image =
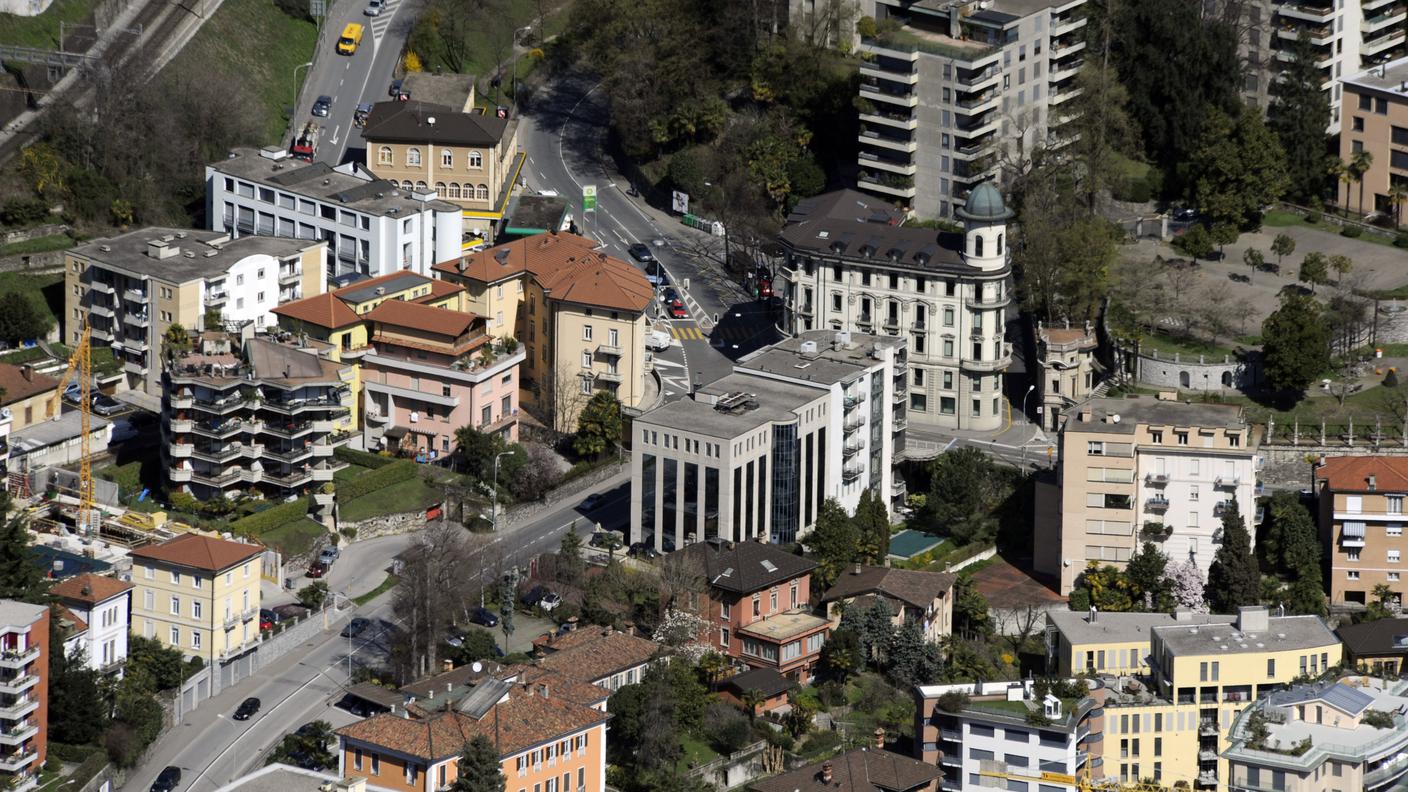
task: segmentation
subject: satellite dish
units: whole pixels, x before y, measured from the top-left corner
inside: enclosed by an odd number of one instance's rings
[[[436,118],[433,116],[431,116],[427,118],[427,122],[430,126],[436,123]]]
[[[483,664],[479,661],[475,661],[471,667],[473,672],[477,674],[483,672]]]

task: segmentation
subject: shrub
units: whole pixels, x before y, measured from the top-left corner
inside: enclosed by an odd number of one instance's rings
[[[1304,216],[1304,221],[1309,224],[1314,225],[1319,224],[1322,218],[1320,212],[1314,211],[1309,211]]]
[[[751,729],[748,718],[734,707],[719,701],[709,706],[704,715],[703,726],[703,733],[707,735],[712,747],[720,753],[725,755],[733,753],[748,744],[751,736]]]
[[[945,712],[956,713],[969,705],[971,699],[967,693],[960,691],[950,691],[942,694],[937,698],[937,706]]]
[[[376,469],[389,465],[396,461],[394,458],[341,446],[335,449],[334,455],[337,459],[367,468]]]
[[[1146,178],[1136,177],[1120,181],[1115,186],[1113,197],[1117,200],[1135,203],[1146,203],[1152,199],[1153,191],[1151,186]]]
[[[1399,379],[1395,369],[1390,367],[1382,382],[1383,386],[1389,388],[1393,388],[1399,386]]]
[[[79,765],[69,777],[68,784],[70,789],[81,789],[106,768],[109,761],[109,755],[101,750],[93,750]]]
[[[802,748],[802,754],[813,756],[828,752],[840,745],[842,738],[837,731],[823,730],[814,733],[808,737]]]
[[[294,20],[303,21],[312,21],[310,14],[310,4],[305,0],[275,0],[275,5],[285,14]]]
[[[337,502],[346,503],[359,497],[408,480],[417,475],[416,463],[410,460],[396,460],[389,464],[373,470],[356,479],[338,486]]]
[[[236,534],[248,537],[257,537],[275,528],[297,520],[307,514],[311,505],[308,498],[301,498],[292,502],[280,504],[235,521],[232,525],[232,529]]]
[[[49,217],[49,206],[40,198],[14,198],[6,201],[0,208],[0,224],[11,226],[22,226],[40,223]]]
[[[79,763],[86,761],[93,754],[102,754],[101,750],[90,745],[76,745],[58,742],[48,742],[48,754],[52,757],[64,762]]]
[[[1362,234],[1362,229],[1357,226],[1347,225],[1340,231],[1340,235],[1349,238],[1359,238]]]
[[[1363,723],[1377,729],[1391,729],[1394,725],[1393,715],[1387,711],[1371,709],[1367,709],[1361,718]]]
[[[1393,244],[1397,247],[1405,249],[1408,249],[1408,232],[1400,232],[1395,238]]]

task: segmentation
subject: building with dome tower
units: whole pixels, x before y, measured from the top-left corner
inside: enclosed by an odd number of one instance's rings
[[[784,252],[784,328],[795,334],[815,330],[849,331],[905,338],[909,365],[895,367],[906,374],[892,391],[895,407],[893,431],[901,433],[907,424],[979,431],[1000,430],[1007,416],[1002,379],[1011,362],[1012,346],[1005,338],[1005,314],[1012,297],[1006,223],[1013,216],[996,186],[986,181],[976,186],[956,213],[965,226],[962,233],[904,226],[904,214],[894,206],[854,190],[841,190],[799,202],[778,237]]]

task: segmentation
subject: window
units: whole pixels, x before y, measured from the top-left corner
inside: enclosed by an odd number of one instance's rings
[[[770,591],[770,602],[769,607],[770,613],[774,613],[777,611],[778,595],[776,588],[775,588]]]
[[[1103,441],[1088,441],[1088,447],[1087,451],[1088,455],[1097,456],[1104,455],[1104,445]]]
[[[1360,580],[1360,572],[1355,570],[1351,570],[1346,573],[1348,580]]]
[[[192,632],[191,643],[192,648],[197,649],[201,649],[202,635],[200,631],[197,630]]]
[[[179,597],[173,596],[170,599],[170,613],[173,615],[180,615],[180,601]]]
[[[580,383],[580,393],[584,395],[590,395],[592,392],[592,388],[591,379],[583,378]]]
[[[442,150],[441,155],[441,167],[449,168],[453,166],[453,155],[451,151],[447,150]]]
[[[1266,674],[1268,678],[1274,678],[1276,674],[1276,662],[1274,658],[1268,658],[1266,662]]]
[[[474,170],[481,169],[483,160],[481,152],[477,151],[471,151],[468,156],[468,168]]]
[[[756,618],[760,617],[761,609],[761,599],[759,594],[754,594],[752,598],[752,616]]]
[[[1178,445],[1184,446],[1188,445],[1189,436],[1187,432],[1174,432],[1175,438]]]
[[[179,571],[171,570],[170,573],[170,581],[171,583],[179,585],[181,581],[181,577]]]
[[[416,167],[421,165],[421,153],[418,148],[412,147],[407,150],[406,159],[406,165],[409,167]]]
[[[587,369],[591,369],[592,365],[592,354],[587,351],[581,353],[582,368]]]
[[[192,617],[198,619],[202,618],[203,604],[200,600],[193,600],[191,604]]]
[[[593,340],[593,329],[591,325],[583,325],[583,341],[589,341]]]
[[[371,756],[371,774],[375,775],[379,775],[379,755],[374,753]]]
[[[179,627],[173,626],[170,629],[170,645],[175,646],[180,646],[180,631]]]
[[[1390,563],[1399,563],[1401,559],[1401,555],[1400,550],[1395,549],[1387,550],[1387,561]]]
[[[480,184],[476,186],[475,200],[485,201],[489,199],[489,188],[484,184]]]
[[[1386,535],[1390,537],[1397,537],[1402,536],[1403,530],[1403,526],[1400,524],[1391,524],[1386,526]]]
[[[1352,548],[1345,551],[1347,560],[1349,561],[1356,562],[1360,560],[1360,550],[1357,548]]]
[[[1404,499],[1402,495],[1390,495],[1386,497],[1388,514],[1403,514],[1403,501]]]
[[[393,165],[393,153],[391,147],[387,146],[381,146],[378,150],[378,165]]]

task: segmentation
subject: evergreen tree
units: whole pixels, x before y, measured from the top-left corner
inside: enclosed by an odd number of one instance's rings
[[[50,651],[48,712],[49,736],[51,740],[74,745],[96,744],[107,728],[109,704],[100,673],[87,667],[86,655],[81,648],[71,656],[62,651]],[[50,647],[63,647],[63,636],[57,618],[51,615]]]
[[[987,602],[984,596],[975,589],[971,574],[959,574],[954,587],[953,624],[954,633],[964,638],[980,640],[992,637],[994,630]]]
[[[1269,111],[1269,125],[1285,154],[1288,181],[1287,194],[1293,200],[1304,203],[1322,196],[1326,182],[1325,159],[1327,140],[1325,131],[1330,121],[1330,107],[1322,87],[1323,77],[1316,63],[1320,56],[1303,27],[1291,50],[1292,59],[1270,86],[1271,105]]]
[[[937,647],[926,642],[917,624],[913,622],[906,622],[895,631],[887,657],[886,674],[892,683],[904,691],[917,684],[924,684],[936,681],[942,670],[937,660]]]
[[[1209,117],[1189,163],[1189,171],[1193,178],[1193,194],[1202,212],[1214,225],[1225,224],[1242,229],[1253,230],[1260,226],[1262,208],[1281,197],[1286,186],[1285,157],[1276,139],[1266,127],[1258,110],[1246,106],[1234,117],[1217,111]]]
[[[1289,294],[1282,297],[1281,306],[1264,320],[1262,330],[1265,380],[1273,391],[1299,396],[1319,374],[1328,368],[1330,362],[1329,331],[1322,320],[1320,306],[1308,296]]]
[[[883,499],[868,488],[862,492],[854,518],[854,522],[860,541],[862,553],[866,561],[872,564],[883,564],[888,555],[891,532],[891,525],[887,508]]]
[[[1328,283],[1329,264],[1326,255],[1317,251],[1312,251],[1305,256],[1298,271],[1298,281],[1310,284],[1312,292],[1316,286]]]
[[[465,745],[463,753],[458,763],[458,776],[451,786],[451,792],[504,792],[506,785],[506,779],[502,773],[498,752],[488,738],[481,734],[476,736]]]
[[[1221,613],[1235,613],[1238,606],[1258,605],[1261,582],[1261,576],[1252,552],[1252,542],[1235,500],[1227,500],[1223,515],[1221,542],[1209,571],[1206,592],[1207,599],[1213,611]]]
[[[562,539],[557,557],[556,575],[559,582],[570,584],[576,584],[583,578],[584,566],[581,549],[582,545],[581,537],[573,530],[568,530]]]
[[[861,670],[863,660],[861,647],[855,628],[843,626],[833,631],[823,646],[819,662],[823,673],[829,679],[843,682]]]
[[[8,492],[0,486],[0,599],[8,599],[37,604],[47,602],[48,596],[42,574],[31,555],[27,521],[22,512],[10,513],[12,503]]]
[[[1150,607],[1158,608],[1168,588],[1166,577],[1168,558],[1151,542],[1145,542],[1142,548],[1131,556],[1126,567],[1125,574],[1134,589],[1133,596],[1140,599],[1148,598]],[[1142,601],[1139,607],[1143,607]]]
[[[47,333],[52,320],[40,313],[31,297],[16,291],[0,296],[0,339],[12,345],[39,338]]]
[[[835,498],[828,498],[823,503],[812,531],[804,537],[803,542],[819,563],[814,577],[819,590],[824,590],[832,584],[846,567],[856,562],[861,556],[863,539],[855,524]]]
[[[621,405],[616,396],[608,391],[597,391],[586,404],[579,415],[577,432],[573,442],[574,449],[579,455],[597,457],[620,445],[623,428]]]

